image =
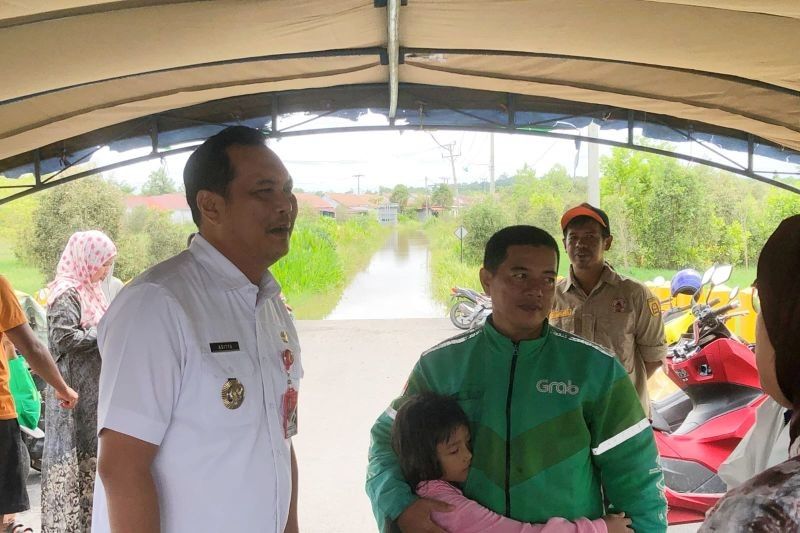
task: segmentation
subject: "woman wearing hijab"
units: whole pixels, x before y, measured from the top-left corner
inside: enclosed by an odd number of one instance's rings
[[[98,385],[101,362],[97,344],[97,325],[108,306],[108,300],[101,288],[101,283],[107,276],[117,252],[115,244],[99,230],[74,233],[69,240],[59,262],[55,279],[49,286],[48,307],[49,348],[62,374],[80,394],[81,401],[75,410],[69,411],[57,408],[57,402],[52,387],[47,387],[45,405],[45,440],[42,473],[42,532],[47,533],[89,533],[91,526],[92,502],[97,453],[96,416],[98,397]]]
[[[699,533],[752,531],[767,532],[800,532],[800,452],[798,439],[800,428],[800,214],[784,220],[767,241],[758,259],[756,288],[759,294],[761,309],[756,325],[756,360],[763,390],[779,404],[793,410],[789,433],[790,438],[789,459],[761,473],[730,492],[710,512]]]

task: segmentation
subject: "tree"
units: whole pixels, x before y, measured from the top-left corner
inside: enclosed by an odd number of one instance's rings
[[[434,187],[431,196],[431,201],[432,205],[444,207],[448,207],[453,205],[453,194],[450,188],[446,184],[442,183]]]
[[[390,197],[390,202],[398,204],[400,212],[405,211],[407,206],[410,196],[409,190],[407,186],[402,184],[399,184],[394,187]]]
[[[17,251],[18,257],[24,257],[48,279],[52,279],[62,252],[70,236],[76,231],[95,230],[104,231],[115,243],[119,236],[124,209],[122,200],[123,195],[119,188],[98,177],[90,177],[59,186],[41,195],[40,203],[34,212],[32,225],[23,232],[24,236],[18,246],[25,246]]]
[[[463,224],[467,232],[464,242],[465,259],[472,263],[479,263],[482,259],[485,246],[489,238],[497,231],[506,226],[508,222],[504,209],[500,203],[491,198],[485,197],[483,201],[472,206],[464,213]]]
[[[162,165],[159,169],[153,171],[149,174],[148,179],[142,187],[141,193],[145,196],[153,196],[178,192],[178,190],[174,182],[167,173],[166,167]]]
[[[171,221],[169,213],[141,206],[134,209],[124,217],[122,233],[118,247],[118,254],[114,274],[124,280],[131,279],[151,266],[168,258],[180,252],[186,246],[186,239],[191,230]]]

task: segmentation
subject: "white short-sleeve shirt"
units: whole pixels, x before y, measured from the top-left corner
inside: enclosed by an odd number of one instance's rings
[[[283,532],[286,523],[291,494],[290,440],[284,437],[282,402],[289,380],[296,391],[303,373],[296,330],[280,297],[280,287],[269,272],[256,287],[229,260],[198,234],[188,250],[146,271],[118,295],[99,326],[98,341],[102,359],[98,413],[98,431],[107,428],[160,446],[152,470],[158,493],[162,531],[167,533],[233,531]],[[109,532],[105,492],[98,476],[94,496],[93,533]],[[223,387],[232,379],[245,389],[242,403],[223,400]],[[294,360],[287,374],[283,353],[290,349]]]

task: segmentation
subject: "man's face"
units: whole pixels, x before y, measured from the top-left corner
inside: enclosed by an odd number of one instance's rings
[[[604,252],[610,249],[612,237],[610,236],[604,238],[602,232],[602,226],[595,220],[584,218],[572,222],[568,225],[564,240],[565,249],[573,268],[577,270],[586,270],[604,265]]]
[[[292,191],[293,184],[287,170],[277,156],[265,146],[247,146],[236,145],[226,148],[235,174],[229,186],[228,194],[220,216],[220,228],[229,244],[238,248],[242,254],[252,257],[257,262],[266,260],[271,265],[288,253],[290,239],[297,213],[297,201]]]
[[[483,267],[480,272],[480,279],[485,292],[492,298],[492,322],[499,331],[515,341],[539,337],[544,320],[550,313],[554,297],[557,272],[557,256],[555,250],[545,246],[515,245],[508,247],[506,258],[494,274]]]

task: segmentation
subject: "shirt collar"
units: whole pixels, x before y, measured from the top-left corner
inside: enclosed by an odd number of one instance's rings
[[[607,263],[605,263],[599,279],[598,285],[604,282],[616,287],[619,283],[620,277],[612,267]],[[573,287],[579,288],[573,272],[572,266],[570,266],[567,278],[565,290],[568,291]]]
[[[501,349],[501,353],[508,353],[510,356],[514,351],[515,343],[496,329],[492,323],[489,317],[484,324],[483,331],[488,338],[491,344]],[[518,343],[518,355],[523,356],[530,354],[539,350],[546,342],[550,335],[550,328],[548,320],[545,319],[540,336],[536,339],[527,340],[523,340]]]
[[[203,265],[213,276],[218,283],[226,290],[240,290],[255,289],[258,297],[258,301],[278,296],[281,290],[279,284],[267,269],[263,275],[257,287],[225,256],[202,236],[199,232],[194,238],[189,247],[189,251],[199,263]]]

